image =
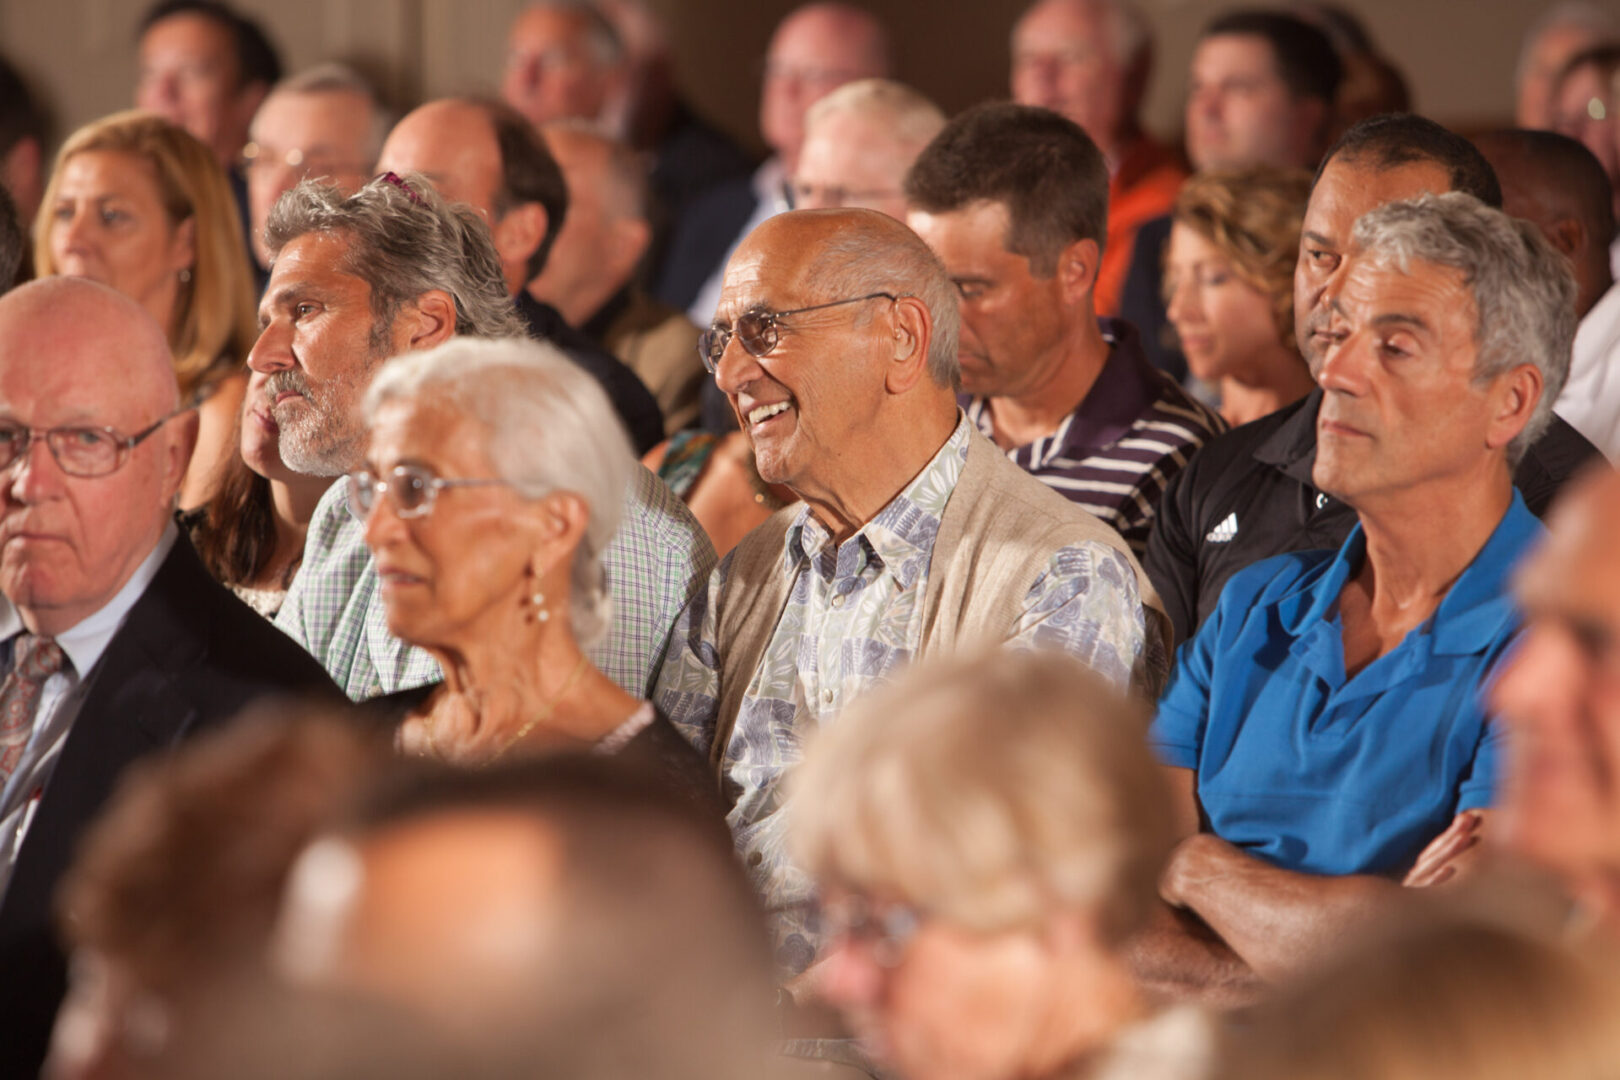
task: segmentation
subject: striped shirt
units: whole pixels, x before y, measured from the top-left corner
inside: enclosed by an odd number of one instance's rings
[[[1227,428],[1222,418],[1181,390],[1169,377],[1146,362],[1135,327],[1123,320],[1099,319],[1103,337],[1111,346],[1110,356],[1086,397],[1052,434],[1008,451],[1009,458],[1044,483],[1116,529],[1139,557],[1144,553],[1157,505],[1169,481],[1199,447]],[[988,397],[964,395],[962,403],[970,419],[987,438],[995,436]]]

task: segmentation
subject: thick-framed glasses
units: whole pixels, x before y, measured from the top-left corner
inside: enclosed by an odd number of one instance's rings
[[[849,944],[859,943],[867,947],[874,962],[885,969],[900,965],[907,948],[921,927],[925,915],[917,909],[899,902],[879,902],[857,895],[851,894],[821,903],[819,907],[819,930],[825,941]]]
[[[122,436],[114,428],[98,426],[68,426],[46,429],[37,429],[6,421],[0,421],[0,470],[9,469],[16,461],[26,458],[33,441],[42,439],[58,465],[66,475],[82,478],[96,478],[114,473],[125,464],[131,451],[179,412],[166,415],[133,436]]]
[[[698,349],[705,367],[711,373],[715,373],[733,335],[750,355],[761,358],[767,356],[780,341],[779,320],[794,315],[881,298],[894,301],[899,298],[890,292],[874,292],[864,295],[785,311],[753,310],[738,316],[734,327],[714,326],[700,334]]]
[[[365,469],[349,474],[347,492],[349,508],[360,518],[368,518],[380,495],[387,494],[397,516],[406,519],[426,516],[431,512],[440,492],[447,488],[491,486],[507,486],[506,481],[494,478],[441,478],[427,467],[414,465],[397,465],[382,478]]]

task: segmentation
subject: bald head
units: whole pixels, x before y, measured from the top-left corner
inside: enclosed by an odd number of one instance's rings
[[[104,608],[157,544],[167,526],[196,435],[195,412],[170,417],[178,403],[178,389],[164,332],[139,304],[105,286],[80,279],[57,277],[34,282],[0,298],[0,421],[12,425],[15,443],[27,448],[0,476],[0,592],[10,599],[31,631],[54,637]],[[75,434],[39,445],[27,434],[69,428]]]
[[[806,110],[819,99],[847,82],[863,78],[888,77],[891,65],[888,32],[872,14],[845,3],[828,2],[805,5],[790,13],[778,26],[769,45],[761,101],[760,124],[765,141],[782,160],[790,175],[796,167]]]
[[[1502,189],[1504,212],[1532,222],[1573,263],[1578,287],[1577,314],[1583,317],[1613,283],[1608,250],[1615,226],[1610,182],[1597,158],[1576,139],[1548,131],[1518,129],[1489,133],[1474,141],[1495,172]]]
[[[379,156],[378,171],[419,172],[428,177],[448,200],[468,203],[489,219],[500,187],[501,161],[493,124],[482,106],[460,99],[447,99],[426,103],[404,116],[391,131]]]

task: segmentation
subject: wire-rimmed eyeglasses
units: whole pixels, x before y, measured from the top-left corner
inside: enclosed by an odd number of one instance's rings
[[[748,353],[756,357],[765,357],[775,348],[780,339],[779,320],[794,315],[880,298],[892,301],[899,299],[895,294],[879,291],[860,296],[784,311],[761,309],[748,311],[738,317],[734,327],[713,326],[700,335],[698,349],[705,367],[711,373],[716,372],[726,348],[734,335]]]
[[[133,436],[122,436],[112,427],[84,425],[37,429],[9,421],[0,421],[0,470],[8,469],[17,461],[26,457],[34,440],[42,439],[60,468],[68,475],[81,478],[96,478],[114,473],[125,464],[131,451],[184,409],[164,416]]]
[[[347,476],[347,495],[349,508],[359,518],[369,517],[379,495],[387,494],[397,516],[405,519],[423,517],[431,512],[440,492],[447,488],[489,486],[507,486],[507,482],[496,478],[442,478],[425,466],[401,464],[387,471],[386,477],[380,477],[368,469],[361,469]]]

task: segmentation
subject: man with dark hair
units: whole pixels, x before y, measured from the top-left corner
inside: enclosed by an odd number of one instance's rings
[[[1549,241],[1571,261],[1577,284],[1576,313],[1580,320],[1573,348],[1570,375],[1554,407],[1613,462],[1620,459],[1620,292],[1614,286],[1607,239],[1615,232],[1609,183],[1598,160],[1576,139],[1546,131],[1511,130],[1487,134],[1474,140],[1501,180],[1504,211],[1537,224]]]
[[[14,67],[0,57],[0,186],[8,191],[14,203],[13,212],[26,228],[32,223],[42,197],[44,155],[48,132],[47,118],[38,101]]]
[[[468,1075],[567,1077],[582,1080],[646,1077],[664,1080],[753,1080],[767,1070],[772,1021],[771,959],[756,902],[719,817],[619,760],[568,754],[484,770],[405,777],[372,792],[353,822],[309,846],[293,872],[273,959],[298,984],[347,991],[391,1003],[458,1046]],[[334,872],[353,886],[333,895]]]
[[[1352,510],[1313,482],[1320,389],[1298,402],[1213,440],[1167,487],[1144,563],[1176,627],[1177,641],[1185,641],[1215,607],[1224,584],[1234,572],[1263,558],[1287,552],[1339,546],[1356,523]],[[1330,342],[1327,285],[1341,270],[1351,249],[1350,232],[1359,216],[1385,203],[1421,194],[1463,190],[1491,206],[1501,206],[1501,189],[1489,165],[1471,143],[1426,119],[1408,114],[1376,117],[1351,128],[1328,153],[1317,175],[1305,216],[1295,280],[1295,322],[1297,343],[1315,375]],[[1543,514],[1560,486],[1596,450],[1554,413],[1542,437],[1518,460],[1513,478],[1532,513]]]
[[[489,224],[508,290],[533,337],[556,344],[601,383],[629,432],[638,454],[645,453],[664,438],[662,415],[655,397],[629,368],[567,322],[556,309],[532,297],[526,286],[540,275],[566,215],[570,196],[562,173],[536,129],[510,106],[493,100],[466,98],[431,101],[401,118],[383,145],[378,169],[424,174],[450,201],[463,202],[480,212]]]
[[[222,167],[230,170],[237,165],[253,115],[282,72],[279,58],[258,24],[216,0],[164,0],[147,11],[139,26],[139,73],[135,96],[136,106],[153,111],[184,128],[213,150]]]
[[[963,398],[969,419],[1022,467],[1120,532],[1138,553],[1143,549],[1163,485],[1209,437],[1225,428],[1220,419],[1147,363],[1130,324],[1096,317],[1093,297],[1106,230],[1109,175],[1103,157],[1082,129],[1057,113],[1027,105],[984,105],[956,117],[924,150],[907,176],[908,222],[939,256],[957,289],[962,327],[959,352]]]
[[[1190,67],[1185,115],[1186,151],[1196,170],[1237,169],[1265,165],[1288,168],[1313,168],[1332,135],[1335,101],[1344,68],[1328,37],[1320,29],[1290,14],[1268,11],[1239,11],[1217,17],[1201,33]],[[1120,307],[1120,316],[1138,326],[1149,360],[1180,378],[1186,374],[1186,363],[1167,319],[1162,289],[1162,261],[1171,223],[1168,215],[1144,224],[1138,234]]]

